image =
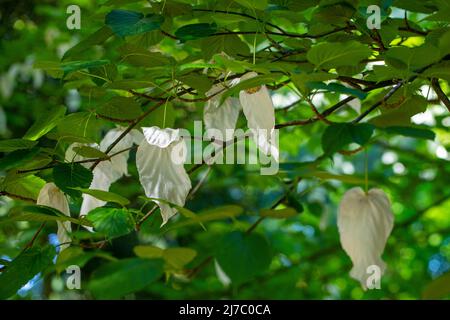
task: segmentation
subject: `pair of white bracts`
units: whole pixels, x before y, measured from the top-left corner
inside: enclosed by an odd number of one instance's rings
[[[214,136],[214,131],[218,132],[219,136],[226,142],[233,138],[233,133],[235,129],[240,110],[242,109],[247,121],[247,125],[251,132],[254,140],[260,151],[267,155],[271,155],[277,162],[279,158],[279,152],[277,144],[274,140],[275,120],[274,106],[267,87],[263,85],[253,88],[241,91],[239,95],[239,99],[232,97],[228,97],[221,104],[222,98],[222,93],[216,94],[225,90],[224,84],[216,84],[205,94],[212,97],[206,104],[204,110],[204,120],[206,129],[211,132],[210,136]],[[239,82],[253,78],[258,75],[254,72],[249,72],[240,78],[228,82],[226,86],[234,86]]]

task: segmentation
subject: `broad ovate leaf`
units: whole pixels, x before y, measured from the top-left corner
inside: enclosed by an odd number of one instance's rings
[[[184,206],[185,201],[191,187],[191,181],[184,167],[186,152],[186,146],[178,130],[169,128],[163,129],[156,127],[147,127],[143,129],[145,140],[139,145],[136,156],[136,163],[139,175],[140,182],[144,189],[147,197],[161,199],[179,206]],[[163,225],[173,216],[178,212],[168,204],[155,200],[160,208],[163,221]]]
[[[66,215],[70,217],[70,212],[68,202],[66,197],[62,191],[53,183],[46,183],[40,191],[37,201],[37,205],[43,205],[54,208],[60,211]],[[68,233],[72,232],[71,231],[71,225],[69,221],[63,222],[58,221],[57,224],[58,228],[57,233],[58,240],[61,245],[60,248],[61,251],[69,247],[71,239]]]
[[[252,132],[254,140],[261,152],[267,155],[271,155],[274,159],[278,160],[279,149],[276,142],[275,125],[275,117],[274,106],[271,97],[265,84],[257,87],[242,90],[239,95],[239,99],[243,109],[244,114],[247,120],[248,127]],[[241,81],[244,81],[253,78],[258,75],[254,72],[250,72],[241,77]]]
[[[341,245],[352,261],[353,267],[350,273],[351,277],[359,281],[365,290],[367,287],[367,278],[371,275],[367,271],[368,267],[375,265],[380,269],[382,274],[387,266],[381,258],[383,252],[388,238],[392,230],[394,219],[390,202],[386,194],[380,189],[370,189],[367,194],[359,187],[355,187],[346,192],[340,204],[337,220]]]

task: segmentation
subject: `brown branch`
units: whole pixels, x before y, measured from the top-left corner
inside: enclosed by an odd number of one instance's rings
[[[439,99],[447,108],[450,113],[450,101],[448,97],[444,92],[441,87],[437,78],[433,78],[431,81],[432,86],[437,95]]]
[[[391,89],[381,100],[374,104],[364,112],[360,114],[357,118],[352,121],[352,123],[358,123],[379,106],[383,104],[384,103],[398,91],[404,83],[404,81],[401,81],[391,88]]]
[[[30,241],[26,244],[23,250],[23,251],[27,249],[32,247],[37,238],[44,227],[45,227],[46,223],[47,222],[43,222],[37,230]]]
[[[79,163],[77,164],[89,163],[98,161],[100,162],[104,161],[109,160],[113,157],[124,152],[134,149],[137,146],[131,146],[133,147],[126,148],[117,152],[113,153],[113,154],[106,157],[95,158],[91,159],[87,159],[79,160],[71,162],[72,164]],[[51,164],[44,166],[36,168],[24,170],[18,170],[17,173],[20,174],[43,170],[48,169],[54,168],[54,167],[63,162],[55,161],[54,160]]]
[[[7,196],[13,198],[14,198],[25,201],[35,203],[35,200],[31,198],[25,197],[18,195],[10,193],[6,191],[1,191],[0,194],[0,196]]]
[[[143,223],[158,209],[158,206],[155,204],[146,215],[145,213],[144,217],[139,220],[137,224],[136,222],[136,230],[139,231]]]
[[[202,9],[194,8],[193,11],[204,12],[210,12],[214,13],[215,12],[219,13],[223,13],[231,15],[237,15],[249,18],[259,22],[267,25],[279,31],[283,34],[287,32],[280,27],[276,25],[269,22],[263,21],[257,18],[245,13],[228,11],[222,10],[216,10]]]

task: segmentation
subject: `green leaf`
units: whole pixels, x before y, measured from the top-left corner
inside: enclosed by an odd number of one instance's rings
[[[96,67],[103,66],[110,63],[110,61],[105,59],[103,60],[81,61],[75,61],[64,63],[61,66],[62,69],[64,73],[64,76],[68,75],[69,73],[84,69],[94,68]]]
[[[318,82],[327,81],[337,78],[337,75],[324,72],[318,72],[314,73],[310,73],[292,74],[291,79],[297,88],[303,93],[309,93],[310,83],[314,83]]]
[[[85,39],[81,41],[76,45],[66,51],[63,57],[63,60],[70,57],[78,54],[86,50],[90,50],[93,46],[102,44],[109,38],[113,35],[113,31],[107,26],[103,26],[98,30],[90,35]]]
[[[95,142],[99,136],[100,127],[100,123],[96,118],[95,113],[85,112],[77,112],[68,115],[58,123],[57,129],[60,136],[65,137],[83,138]]]
[[[83,251],[83,249],[75,246],[71,246],[60,252],[59,253],[56,261],[55,268],[58,273],[60,273],[66,270],[66,268],[72,265],[76,265],[81,268],[89,261],[93,258],[97,257],[110,260],[115,260],[109,253],[102,251]]]
[[[214,23],[211,24],[207,23],[200,23],[196,24],[191,24],[180,27],[175,33],[176,37],[183,41],[193,40],[208,37],[214,34],[217,30],[217,25]]]
[[[298,195],[294,192],[289,192],[287,195],[287,203],[290,207],[294,208],[297,212],[297,213],[301,213],[305,210],[304,209],[301,203],[298,199]]]
[[[94,189],[90,189],[76,188],[76,190],[80,191],[83,193],[88,194],[100,200],[108,202],[113,202],[118,204],[122,206],[126,206],[131,202],[126,198],[124,197],[112,192]]]
[[[186,265],[190,262],[196,257],[197,253],[196,251],[190,248],[182,248],[182,247],[162,249],[158,247],[152,246],[145,246],[142,245],[134,247],[134,252],[138,257],[150,259],[161,258],[165,260],[168,268],[178,270],[182,269]]]
[[[343,149],[347,145],[353,142],[357,143],[361,146],[368,142],[372,135],[375,127],[373,125],[365,123],[356,125],[344,123],[338,124],[333,124],[327,127],[322,137],[322,148],[325,154],[330,155],[334,153]]]
[[[440,63],[433,66],[429,68],[423,72],[423,77],[428,78],[438,78],[443,79],[450,82],[450,61],[444,61]]]
[[[419,47],[410,48],[406,47],[395,47],[388,50],[385,56],[386,63],[398,69],[403,69],[412,70],[424,67],[438,61],[440,57],[439,54],[439,49],[431,45],[427,44]]]
[[[268,217],[272,218],[283,219],[293,217],[298,215],[298,213],[295,209],[291,208],[285,208],[281,209],[276,209],[278,210],[270,209],[265,209],[261,210],[260,215],[263,217]]]
[[[251,9],[264,10],[265,10],[268,4],[268,1],[266,0],[235,0],[235,2],[236,2],[243,6]]]
[[[66,110],[65,106],[59,106],[54,108],[48,112],[43,114],[39,116],[34,124],[28,129],[23,138],[34,141],[45,135],[57,125],[60,119],[64,117]]]
[[[325,84],[321,82],[310,82],[306,85],[310,89],[321,89],[330,92],[334,92],[341,93],[353,96],[363,100],[367,97],[367,93],[363,91],[352,88],[349,88],[345,86],[338,83],[333,83]]]
[[[352,175],[338,174],[334,174],[324,171],[313,171],[308,173],[302,174],[302,177],[309,178],[315,177],[324,180],[335,180],[350,184],[352,184],[361,185],[365,183],[365,180],[356,176]]]
[[[182,269],[182,268],[190,262],[196,257],[197,253],[196,251],[190,248],[183,248],[179,247],[181,248],[169,248],[164,250],[163,255],[164,260],[165,260],[170,267],[175,269],[176,270]]]
[[[190,87],[195,89],[199,92],[203,94],[209,90],[210,88],[211,90],[212,83],[208,78],[207,76],[203,75],[192,74],[188,74],[177,78],[179,80]]]
[[[37,143],[36,141],[32,141],[24,139],[7,139],[9,140],[4,140],[0,141],[0,152],[9,152],[17,150],[28,149],[30,149],[36,145]]]
[[[450,54],[450,30],[449,30],[443,34],[439,40],[439,44],[440,54],[441,57],[445,57],[448,54]],[[450,10],[450,7],[449,8]]]
[[[219,207],[212,209],[206,210],[196,215],[196,218],[178,222],[170,226],[167,230],[170,230],[182,227],[190,226],[190,225],[225,219],[234,218],[242,214],[244,211],[242,207],[234,205],[228,205],[226,206]]]
[[[102,266],[93,273],[88,287],[96,299],[116,299],[143,289],[161,277],[163,273],[163,260],[154,260],[135,258],[130,258],[114,262],[111,262]]]
[[[158,108],[151,113],[141,122],[141,126],[146,127],[157,126],[160,128],[164,128],[173,127],[175,120],[175,111],[172,102],[168,102]]]
[[[410,125],[411,121],[411,117],[417,114],[425,111],[427,107],[427,100],[423,96],[415,95],[414,96],[407,98],[404,102],[397,106],[393,107],[386,107],[380,106],[382,114],[368,121],[378,127],[397,126],[405,126]]]
[[[54,78],[60,79],[59,78],[63,77],[64,73],[62,69],[61,64],[59,61],[36,61],[33,66],[36,69],[40,69],[44,70],[47,74]]]
[[[14,221],[34,221],[38,222],[55,221],[59,221],[61,222],[68,221],[78,225],[91,226],[90,222],[83,219],[78,219],[68,216],[56,209],[51,207],[40,205],[28,205],[14,208],[8,216],[2,223],[6,223]]]
[[[70,195],[79,196],[80,192],[72,189],[77,187],[84,188],[89,188],[90,185],[93,178],[92,172],[80,164],[76,163],[63,163],[58,165],[53,168],[53,178],[56,185],[64,192]]]
[[[129,233],[134,230],[134,225],[129,212],[125,209],[101,207],[93,210],[88,213],[87,218],[90,222],[91,221],[96,231],[98,231],[104,234],[110,238],[113,238],[125,235]]]
[[[317,44],[310,49],[307,54],[307,59],[318,68],[322,68],[329,69],[344,66],[357,66],[361,60],[368,58],[371,54],[371,50],[367,45],[354,41],[348,41],[350,42],[334,43],[330,43],[326,42]]]
[[[53,246],[47,246],[43,248],[34,247],[34,248],[27,249],[17,256],[14,260],[10,262],[5,271],[0,274],[0,299],[7,299],[13,295],[30,280],[37,274],[43,271],[52,264],[52,260],[55,254],[55,250]]]
[[[103,152],[93,147],[87,146],[77,146],[72,148],[74,152],[79,155],[86,158],[103,158],[108,156]]]
[[[132,98],[128,98],[119,96],[115,96],[97,109],[97,112],[100,116],[109,120],[120,122],[133,120],[140,116],[142,112],[140,105]]]
[[[1,182],[0,187],[1,190],[7,192],[9,196],[12,196],[20,199],[23,198],[27,199],[36,200],[41,189],[45,185],[46,181],[36,176],[32,175],[22,176],[24,175],[9,175]]]
[[[127,43],[118,49],[124,62],[128,63],[135,66],[142,67],[157,67],[171,64],[171,60],[169,58],[158,52],[151,52],[139,46]]]
[[[126,36],[135,35],[147,32],[154,30],[159,29],[164,21],[164,16],[157,14],[149,14],[145,16],[141,13],[132,11],[124,10],[113,10],[107,14],[105,18],[105,24],[109,26],[113,31],[117,35],[122,37]]]
[[[267,240],[261,235],[255,233],[247,234],[238,231],[234,231],[224,236],[216,248],[215,257],[223,270],[231,279],[233,282],[240,283],[244,282],[262,273],[269,268],[272,258],[272,254]]]
[[[125,80],[117,80],[111,83],[107,84],[106,88],[113,89],[129,90],[133,89],[148,88],[153,86],[155,84],[151,81],[145,80],[143,80],[123,79]]]
[[[434,300],[443,298],[447,297],[450,293],[450,272],[448,272],[443,275],[437,278],[427,285],[424,290],[422,294],[423,299],[432,299]]]
[[[30,149],[18,150],[14,151],[3,156],[0,160],[0,171],[5,171],[9,170],[13,168],[17,168],[25,164],[29,164],[34,157],[40,153],[40,148],[36,147]]]
[[[206,61],[210,60],[213,55],[217,53],[220,54],[223,52],[232,57],[238,57],[238,55],[248,55],[250,51],[248,45],[240,39],[237,35],[232,34],[230,35],[223,35],[213,36],[203,39],[201,43],[202,55]]]
[[[415,138],[425,139],[433,141],[435,139],[436,135],[434,132],[428,129],[414,127],[410,127],[392,126],[394,127],[379,128],[390,134],[394,134],[399,135]]]

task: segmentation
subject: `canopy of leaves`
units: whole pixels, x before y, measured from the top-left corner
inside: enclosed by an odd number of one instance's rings
[[[450,7],[447,0],[267,0],[166,0],[34,1],[1,3],[0,40],[0,298],[69,298],[210,299],[396,299],[449,298],[450,244],[450,206],[448,180],[450,173],[450,100]],[[240,77],[251,70],[259,75],[226,90],[221,98],[238,97],[241,90],[267,85],[274,103],[280,150],[280,167],[277,175],[259,175],[259,166],[246,164],[186,165],[194,188],[179,214],[161,227],[162,219],[153,202],[144,196],[135,165],[136,148],[129,149],[128,173],[105,191],[90,187],[95,160],[108,161],[112,153],[96,147],[107,131],[117,126],[135,128],[157,126],[194,130],[194,121],[201,121],[211,86]],[[346,189],[366,185],[383,189],[389,195],[395,217],[394,229],[383,256],[388,268],[379,290],[363,291],[358,282],[350,278],[351,262],[340,246],[336,222],[337,206]],[[69,198],[71,218],[49,208],[32,206],[45,182],[54,182]],[[74,291],[55,285],[70,263],[82,267],[82,290]],[[72,222],[71,247],[60,253],[55,234],[58,220]],[[79,4],[81,11],[81,30],[67,28],[67,5]],[[107,203],[79,218],[82,200],[86,195]],[[380,10],[380,29],[369,29],[367,22],[374,18],[367,8],[376,4]],[[72,142],[81,144],[74,151],[89,160],[83,163],[65,157],[65,151]],[[246,119],[241,112],[236,127],[247,129]],[[82,227],[93,227],[93,234]]]

